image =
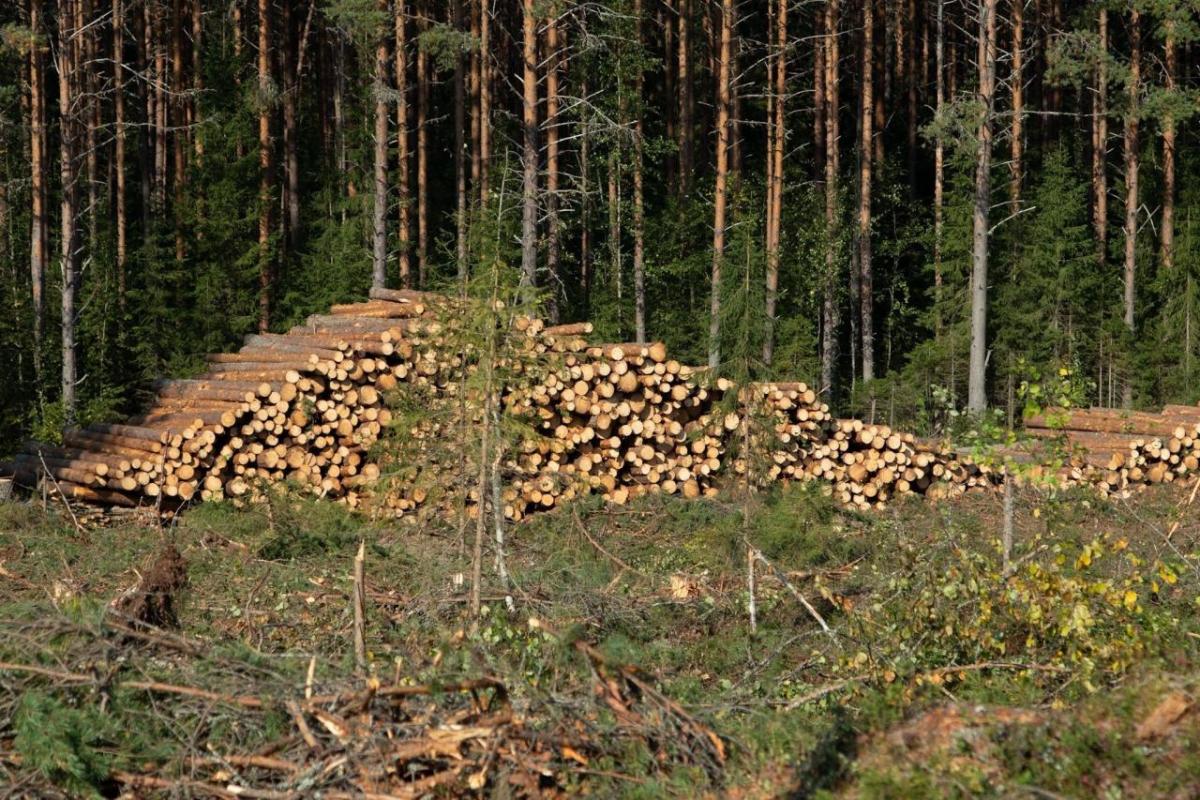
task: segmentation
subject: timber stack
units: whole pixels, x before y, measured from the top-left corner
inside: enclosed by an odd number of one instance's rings
[[[1093,484],[1106,493],[1124,497],[1137,487],[1176,481],[1200,468],[1200,406],[1167,405],[1158,413],[1126,411],[1106,408],[1094,408],[1083,410],[1050,410],[1026,420],[1026,431],[1032,436],[1060,449],[1068,462],[1072,482]]]
[[[97,424],[65,433],[60,446],[32,442],[0,471],[28,489],[38,487],[92,504],[130,507],[150,503],[169,510],[193,500],[257,501],[272,484],[286,482],[302,490],[359,507],[369,496],[390,513],[410,517],[444,488],[463,459],[437,451],[485,413],[469,398],[468,378],[477,373],[477,348],[456,340],[456,325],[473,312],[468,302],[430,293],[376,289],[368,302],[338,305],[283,334],[250,335],[237,353],[211,355],[202,378],[162,381],[147,412],[122,424]],[[549,326],[536,317],[511,318],[517,353],[506,355],[508,376],[498,406],[507,417],[524,421],[524,434],[507,448],[498,500],[464,487],[476,505],[501,502],[505,516],[515,520],[583,494],[598,493],[618,505],[644,493],[712,496],[722,474],[751,481],[817,481],[843,504],[870,509],[906,493],[945,496],[994,485],[996,475],[968,459],[884,426],[832,418],[826,405],[804,383],[764,383],[738,389],[727,381],[670,359],[663,344],[591,344],[589,323]],[[410,424],[395,418],[389,398],[406,391],[459,412],[457,417],[426,414]],[[403,455],[375,446],[390,428],[397,428],[409,446]]]

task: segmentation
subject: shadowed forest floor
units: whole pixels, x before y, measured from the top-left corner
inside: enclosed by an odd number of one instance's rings
[[[904,502],[870,516],[841,511],[816,493],[799,486],[741,503],[648,498],[620,509],[584,502],[535,518],[509,531],[512,612],[487,560],[486,614],[476,632],[468,619],[469,556],[454,528],[395,529],[327,504],[284,496],[257,510],[201,505],[168,528],[132,524],[79,531],[57,508],[0,504],[0,786],[0,796],[233,796],[230,786],[271,786],[277,797],[304,796],[306,786],[333,791],[368,773],[380,745],[371,730],[340,730],[315,710],[309,717],[320,747],[305,746],[289,700],[398,686],[423,686],[398,730],[433,738],[467,717],[508,731],[441,755],[458,777],[435,792],[503,797],[555,792],[634,797],[1197,797],[1194,776],[1199,773],[1200,519],[1184,487],[1155,489],[1121,503],[1083,493],[1018,495],[1013,567],[1005,574],[999,558],[1000,499],[979,494],[943,504]],[[351,575],[360,540],[365,541],[367,678],[355,676]],[[499,722],[439,687],[484,677],[502,684],[507,715]],[[757,571],[757,632],[747,616],[746,537],[770,560]],[[414,782],[435,768],[417,758],[406,763]],[[792,592],[803,596],[832,629],[828,636]]]

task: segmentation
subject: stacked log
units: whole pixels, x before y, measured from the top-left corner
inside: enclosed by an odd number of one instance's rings
[[[1027,419],[1026,429],[1032,436],[1061,447],[1073,462],[1072,482],[1093,484],[1104,492],[1125,497],[1138,487],[1175,481],[1200,467],[1200,406],[1168,405],[1159,413],[1121,411],[1097,408],[1071,411],[1051,411]]]
[[[357,507],[369,493],[389,512],[406,517],[426,503],[432,492],[410,477],[415,468],[442,486],[469,492],[473,482],[462,476],[462,448],[447,457],[444,445],[482,419],[477,395],[467,398],[467,378],[477,370],[480,356],[455,336],[473,310],[468,301],[414,291],[373,290],[368,302],[335,306],[282,334],[251,334],[239,352],[209,356],[207,373],[195,379],[160,381],[153,404],[140,416],[122,425],[92,425],[66,433],[60,446],[32,442],[0,471],[28,488],[44,482],[64,496],[101,505],[134,506],[148,502],[171,509],[190,500],[256,501],[279,482]],[[500,500],[504,516],[515,521],[584,494],[598,493],[617,505],[643,494],[713,495],[724,472],[756,481],[821,481],[842,504],[877,508],[896,495],[914,493],[944,496],[991,484],[991,475],[968,460],[885,427],[832,418],[813,390],[802,383],[764,383],[741,388],[669,358],[664,344],[589,344],[590,323],[549,326],[535,317],[514,317],[510,334],[519,345],[504,357],[507,377],[499,402],[503,415],[525,421],[525,435],[506,451]],[[394,421],[387,396],[400,388],[454,414],[429,413],[407,426],[418,451],[400,458],[371,451]],[[476,509],[495,501],[471,495]]]

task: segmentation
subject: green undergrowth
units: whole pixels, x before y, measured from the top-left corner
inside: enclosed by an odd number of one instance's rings
[[[1170,692],[1195,698],[1200,640],[1200,519],[1184,493],[1165,487],[1121,503],[1082,493],[1018,495],[1012,568],[1000,563],[1000,499],[982,494],[940,504],[904,500],[877,514],[846,514],[813,488],[793,487],[739,501],[648,497],[618,508],[591,499],[533,518],[507,532],[508,588],[486,574],[484,617],[475,630],[467,617],[470,550],[454,526],[401,526],[281,493],[259,508],[201,505],[167,525],[129,523],[80,531],[54,507],[0,503],[0,661],[42,671],[0,670],[0,782],[39,788],[49,796],[113,796],[112,774],[153,764],[182,766],[193,751],[247,753],[291,732],[286,712],[274,711],[254,719],[214,704],[148,694],[122,684],[138,678],[281,701],[302,694],[311,663],[317,690],[352,683],[350,576],[359,541],[366,542],[369,669],[383,681],[438,682],[487,674],[503,680],[531,725],[581,707],[610,745],[592,761],[586,790],[597,796],[882,797],[959,796],[1166,796],[1196,773],[1200,731],[1190,710],[1157,737],[1138,739],[1135,729]],[[724,739],[730,756],[721,777],[656,755],[644,736],[623,727],[592,695],[593,671],[572,642],[593,645],[610,664],[628,664]],[[188,583],[174,593],[180,627],[159,641],[132,640],[114,628],[106,607],[145,575],[166,541],[177,546],[187,564]],[[751,630],[747,610],[747,539],[771,562],[757,565],[757,629]]]

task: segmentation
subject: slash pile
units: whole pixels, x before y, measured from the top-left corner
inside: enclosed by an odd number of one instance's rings
[[[421,507],[430,494],[415,482],[379,492],[381,472],[397,460],[371,449],[395,420],[387,399],[404,388],[445,405],[459,403],[461,413],[455,423],[433,416],[402,426],[412,440],[429,443],[418,467],[444,483],[452,465],[433,451],[459,426],[480,420],[480,410],[466,401],[465,378],[476,370],[471,349],[455,339],[455,322],[474,312],[468,301],[414,291],[373,290],[369,302],[336,306],[283,334],[251,335],[240,352],[209,356],[209,372],[197,379],[160,381],[155,400],[143,415],[120,425],[94,425],[66,433],[60,446],[30,442],[14,460],[0,465],[0,473],[31,489],[41,485],[68,498],[106,506],[135,506],[148,501],[170,509],[190,500],[258,500],[268,485],[281,482],[355,506],[373,492],[388,511],[403,516]],[[537,318],[516,316],[511,331],[521,357],[508,365],[517,378],[505,382],[501,402],[504,413],[528,423],[518,444],[508,450],[501,501],[505,516],[514,520],[586,493],[599,493],[615,504],[656,492],[694,497],[717,492],[716,480],[729,461],[734,472],[764,480],[822,481],[841,503],[876,508],[894,496],[911,493],[941,496],[991,484],[993,476],[968,460],[882,426],[832,418],[813,390],[801,383],[756,384],[735,393],[732,384],[670,359],[663,344],[588,344],[589,323],[549,326]],[[765,470],[738,454],[770,454]]]

